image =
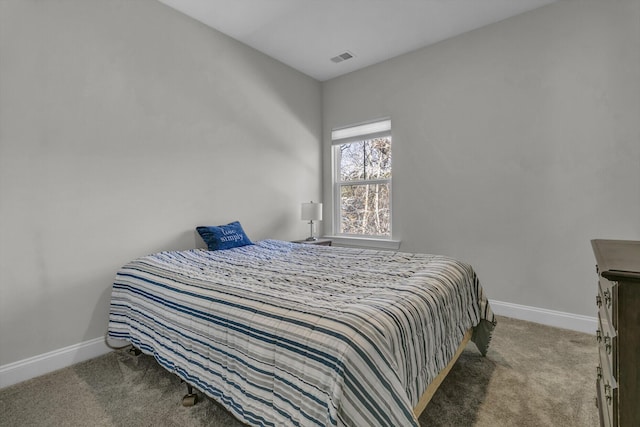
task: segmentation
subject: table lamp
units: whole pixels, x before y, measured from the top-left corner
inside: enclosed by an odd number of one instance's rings
[[[305,240],[310,241],[315,241],[318,239],[314,235],[314,221],[318,221],[322,220],[322,203],[315,203],[312,201],[309,203],[302,203],[301,208],[301,219],[304,220],[309,221],[310,227],[310,236]]]

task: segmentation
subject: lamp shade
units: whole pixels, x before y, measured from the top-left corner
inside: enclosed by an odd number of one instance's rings
[[[322,203],[317,203],[311,202],[309,203],[302,203],[301,208],[301,220],[316,221],[322,220]]]

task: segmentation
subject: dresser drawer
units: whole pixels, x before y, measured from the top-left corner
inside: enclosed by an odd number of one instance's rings
[[[612,313],[613,311],[613,296],[615,289],[613,283],[601,277],[598,281],[598,296],[596,299],[597,304],[599,308],[604,308],[607,312]]]
[[[617,421],[613,415],[616,414],[618,406],[617,402],[619,390],[617,381],[610,369],[610,363],[603,346],[599,344],[599,357],[600,363],[597,370],[598,378],[598,407],[600,408],[601,418],[605,421],[600,425],[611,426],[617,426]]]
[[[598,378],[604,382],[608,384],[613,388],[617,388],[617,381],[615,377],[614,373],[611,369],[611,364],[605,351],[603,346],[599,346],[599,357]]]
[[[613,418],[612,407],[607,401],[607,397],[605,396],[604,385],[603,381],[599,378],[597,381],[597,398],[599,415],[600,421],[600,425],[606,427],[613,427]]]
[[[607,308],[607,306],[604,302],[603,292],[599,292],[596,298],[596,300],[598,307],[599,329],[603,336],[617,337],[617,331],[613,324],[612,319],[612,314],[611,310]]]
[[[596,332],[596,337],[598,342],[599,356],[603,373],[603,377],[606,379],[610,378],[617,379],[615,361],[615,354],[617,342],[617,337],[611,333],[615,334],[615,330],[612,330],[604,326],[600,311],[598,317],[599,321],[598,328]]]
[[[596,298],[596,302],[600,310],[608,314],[606,319],[614,330],[617,326],[617,322],[614,315],[612,314],[616,312],[615,307],[617,300],[616,289],[613,283],[602,277],[600,277],[598,283],[598,294]]]

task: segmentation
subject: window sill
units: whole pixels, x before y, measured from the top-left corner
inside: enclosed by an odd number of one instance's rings
[[[377,249],[398,250],[402,241],[398,240],[384,239],[372,238],[330,235],[323,238],[330,239],[336,245],[353,247]]]

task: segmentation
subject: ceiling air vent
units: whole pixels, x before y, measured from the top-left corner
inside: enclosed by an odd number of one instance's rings
[[[339,63],[346,60],[353,58],[354,56],[353,54],[347,51],[330,59],[332,60],[331,61],[335,63]]]

